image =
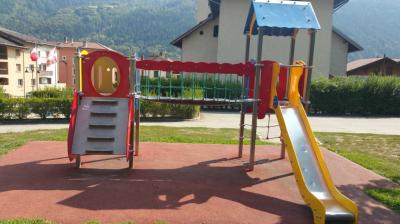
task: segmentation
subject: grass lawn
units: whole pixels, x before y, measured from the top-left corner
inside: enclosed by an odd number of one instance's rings
[[[324,147],[341,155],[362,166],[390,179],[395,182],[400,183],[400,136],[383,135],[361,134],[329,133],[316,133],[317,138],[322,142]],[[394,189],[367,189],[366,193],[377,200],[380,201],[395,211],[400,213],[400,188]]]
[[[220,129],[198,128],[178,128],[154,126],[142,126],[141,129],[141,137],[140,135],[141,142],[154,142],[177,143],[186,143],[209,144],[238,144],[238,129]],[[60,130],[50,130],[32,131],[20,133],[12,133],[0,134],[0,155],[4,155],[11,150],[15,149],[31,141],[66,141],[67,137],[67,129],[62,129]],[[246,139],[244,144],[249,144],[250,131],[246,130],[245,133]],[[268,144],[261,141],[257,141],[257,144]]]
[[[366,192],[372,197],[382,202],[395,211],[399,213],[400,213],[400,188],[395,188],[397,189],[368,189]]]
[[[0,220],[0,224],[51,224],[53,223],[48,221],[42,220],[38,220],[40,219],[36,220],[24,219],[14,219],[12,220]]]

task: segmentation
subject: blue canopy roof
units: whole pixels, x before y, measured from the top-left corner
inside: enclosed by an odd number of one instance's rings
[[[249,12],[244,31],[246,35],[250,30],[253,35],[258,34],[258,27],[266,27],[263,35],[274,36],[292,36],[295,30],[300,29],[312,29],[319,30],[321,28],[313,8],[310,2],[294,1],[268,0],[253,0]]]

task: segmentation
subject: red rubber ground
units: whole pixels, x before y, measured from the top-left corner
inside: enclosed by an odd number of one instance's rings
[[[234,158],[237,153],[237,146],[142,143],[141,156],[135,160],[135,170],[131,171],[124,169],[128,165],[124,157],[115,158],[95,156],[83,157],[83,169],[76,170],[73,163],[69,163],[66,154],[66,143],[48,142],[32,142],[0,158],[0,219],[21,217],[32,218],[42,218],[62,223],[81,223],[87,220],[97,220],[107,223],[134,221],[138,223],[151,223],[156,220],[164,220],[171,224],[216,224],[233,223],[260,224],[278,223],[287,224],[310,224],[312,216],[300,197],[288,160],[279,160],[279,147],[257,147],[257,165],[254,172],[246,173],[242,165],[247,159],[247,153],[243,159]],[[362,193],[361,188],[368,186],[392,186],[391,182],[379,176],[329,152],[325,152],[326,157],[335,182],[341,191],[357,202],[360,208],[360,224],[400,223],[400,216],[385,208]]]

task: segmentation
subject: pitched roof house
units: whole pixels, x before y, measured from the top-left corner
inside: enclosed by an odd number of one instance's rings
[[[352,75],[360,75],[364,76],[372,74],[391,75],[395,75],[400,76],[400,59],[394,58],[390,58],[385,56],[383,57],[371,58],[355,60],[356,61],[350,62],[347,66],[347,75],[351,76]]]
[[[0,28],[0,87],[4,89],[9,95],[20,97],[25,96],[30,92],[41,88],[50,86],[63,87],[65,86],[72,87],[74,82],[73,58],[78,48],[86,50],[90,52],[97,50],[113,50],[99,43],[83,41],[85,42],[67,41],[61,42],[49,41],[45,41],[38,38],[1,27]],[[51,64],[47,64],[48,53],[56,47],[57,63]],[[30,57],[30,51],[36,47],[39,57],[38,61],[32,61]]]
[[[193,27],[172,41],[171,44],[182,49],[182,60],[189,61],[222,62],[235,63],[244,61],[245,41],[245,37],[243,34],[248,11],[250,7],[251,0],[198,0],[198,24]],[[348,53],[363,49],[357,43],[337,29],[332,26],[332,13],[349,0],[311,0],[322,27],[322,30],[317,33],[317,37],[315,57],[315,73],[323,75],[333,74],[336,75],[346,75],[347,57]],[[282,63],[288,63],[289,59],[290,38],[265,37],[265,45],[262,58],[276,60]],[[304,31],[299,33],[297,41],[296,59],[308,59],[308,36]],[[251,57],[255,57],[256,40],[253,40],[250,53]]]
[[[50,85],[56,85],[55,79],[56,80],[58,68],[55,64],[51,65],[47,65],[47,56],[46,52],[50,52],[55,46],[45,42],[35,37],[4,28],[0,26],[0,87],[4,89],[9,95],[20,97],[25,96],[29,92]],[[35,46],[37,46],[39,59],[35,62],[31,61],[30,52]]]

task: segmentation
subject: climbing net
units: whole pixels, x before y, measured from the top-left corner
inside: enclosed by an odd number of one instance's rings
[[[160,102],[184,104],[207,105],[222,105],[248,103],[253,102],[249,95],[250,90],[249,85],[249,69],[251,66],[243,64],[238,64],[234,65],[230,64],[202,63],[169,62],[165,61],[161,62],[149,61],[138,61],[137,66],[140,77],[140,81],[141,99]]]

